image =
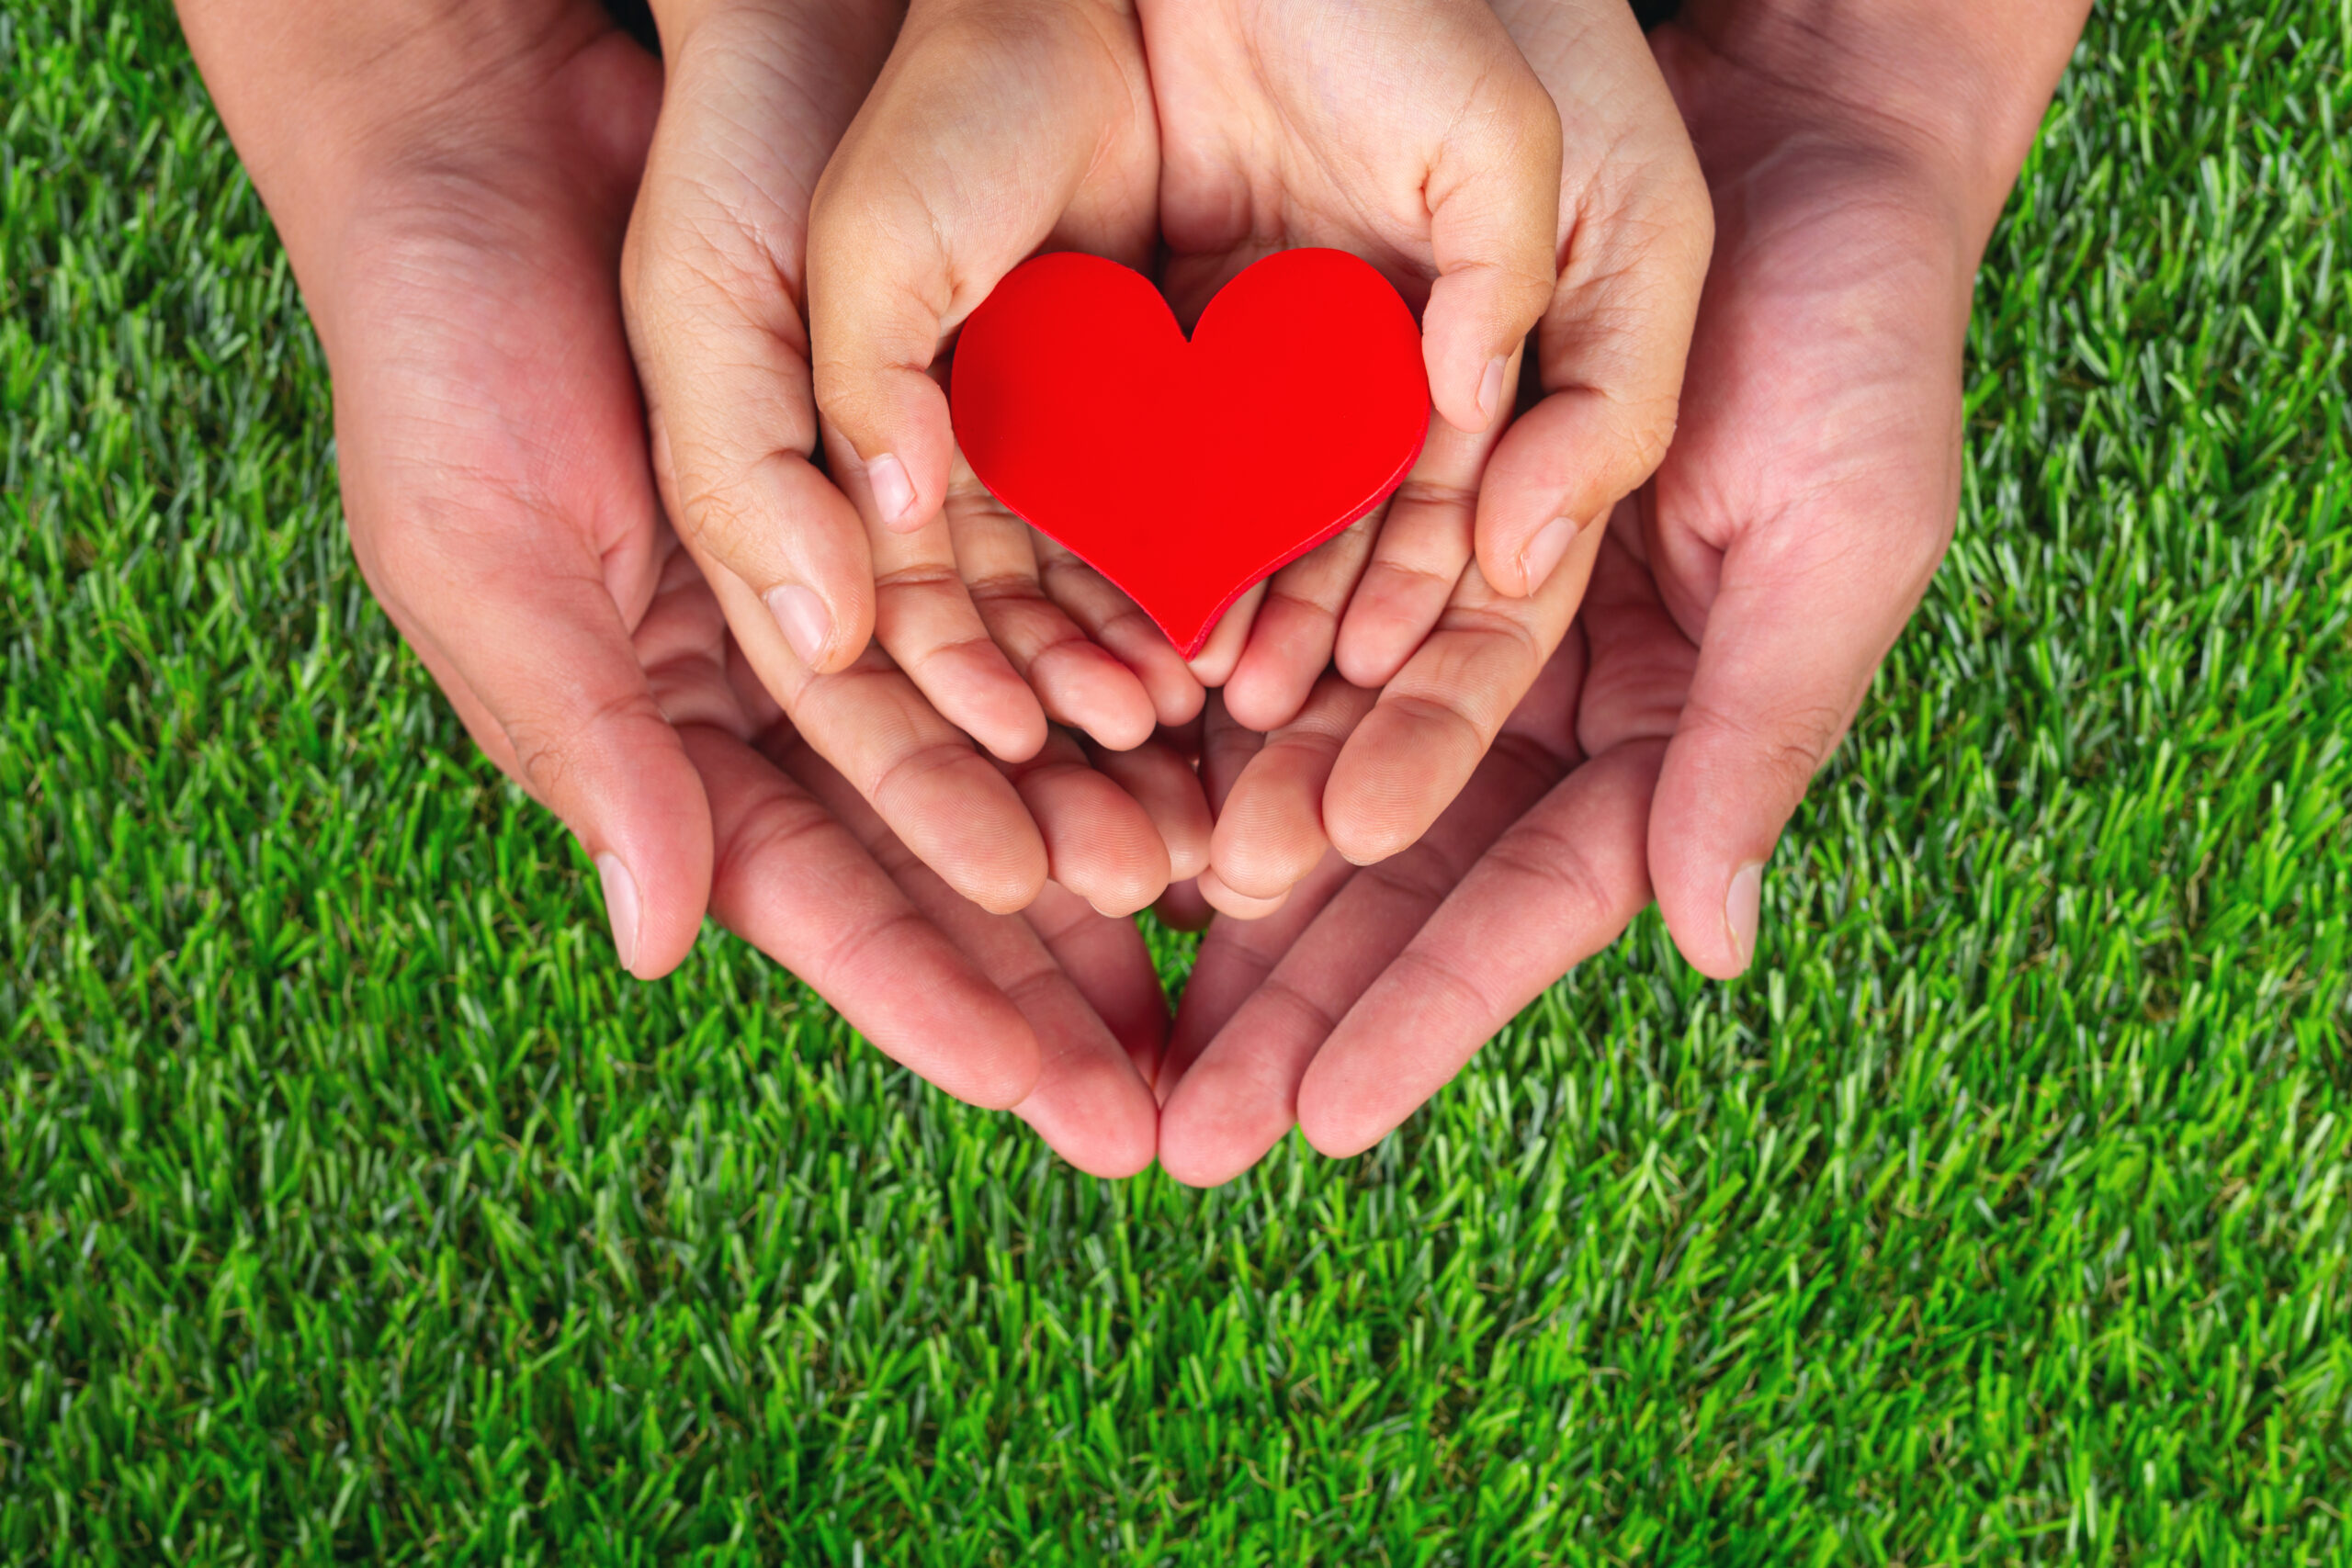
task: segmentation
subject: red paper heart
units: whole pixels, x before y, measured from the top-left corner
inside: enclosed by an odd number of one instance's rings
[[[954,356],[951,401],[955,434],[976,475],[1006,507],[1082,558],[1131,596],[1188,658],[1198,652],[1224,610],[1252,584],[1370,512],[1402,482],[1423,446],[1430,405],[1417,325],[1396,291],[1368,264],[1338,250],[1297,248],[1250,265],[1212,299],[1188,343],[1166,302],[1142,274],[1099,257],[1069,252],[1036,257],[1011,272],[967,321]]]

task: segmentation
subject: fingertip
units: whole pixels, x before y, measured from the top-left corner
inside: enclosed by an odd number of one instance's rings
[[[1263,581],[1254,585],[1227,609],[1200,651],[1185,661],[1188,670],[1203,689],[1221,687],[1228,681],[1243,654],[1257,611],[1266,593],[1267,583]]]
[[[1159,723],[1156,705],[1142,679],[1108,650],[1081,637],[1043,649],[1029,664],[1028,678],[1049,718],[1085,734],[1098,745],[1113,752],[1128,752],[1149,739]]]
[[[1236,1101],[1263,1089],[1254,1082],[1229,1083],[1234,1075],[1223,1061],[1206,1057],[1189,1071],[1160,1111],[1159,1159],[1161,1168],[1182,1185],[1204,1190],[1229,1183],[1260,1161],[1290,1125],[1287,1105],[1279,1107],[1274,1116],[1233,1111]],[[1222,1103],[1228,1114],[1212,1116],[1206,1108]],[[1265,1123],[1278,1117],[1280,1122],[1268,1131]]]
[[[621,857],[608,851],[594,857],[616,957],[623,969],[636,974],[642,914],[642,900],[637,881]],[[639,973],[639,978],[653,977]]]
[[[957,1068],[928,1075],[932,1083],[954,1098],[983,1110],[1014,1111],[1035,1093],[1043,1073],[1043,1050],[1033,1031],[1023,1021],[1018,1038],[999,1039],[992,1049],[975,1041],[975,1047],[961,1054],[964,1062]]]
[[[1195,888],[1202,899],[1217,913],[1240,920],[1254,920],[1270,916],[1281,908],[1289,897],[1289,890],[1269,898],[1259,898],[1239,893],[1228,886],[1213,868],[1203,870],[1195,880]]]
[[[1486,434],[1505,414],[1510,390],[1510,366],[1549,299],[1550,282],[1520,277],[1497,264],[1469,264],[1443,273],[1434,281],[1423,315],[1423,354],[1433,407],[1447,424],[1467,436]]]

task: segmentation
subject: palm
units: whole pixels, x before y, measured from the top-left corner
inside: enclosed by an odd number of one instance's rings
[[[1332,37],[1321,8],[1271,5],[1262,0],[1217,0],[1185,9],[1180,27],[1148,27],[1154,88],[1163,127],[1160,224],[1170,253],[1163,282],[1181,314],[1190,320],[1233,274],[1262,255],[1292,245],[1329,245],[1360,253],[1406,288],[1424,298],[1433,268],[1419,171],[1400,162],[1384,170],[1368,128],[1387,125],[1396,109],[1370,74],[1329,71],[1329,51],[1360,47],[1369,40]]]

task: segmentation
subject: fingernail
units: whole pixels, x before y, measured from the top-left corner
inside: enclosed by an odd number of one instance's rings
[[[1491,426],[1498,409],[1507,365],[1507,356],[1498,355],[1489,361],[1483,375],[1477,396],[1478,408],[1487,426]]]
[[[638,885],[623,862],[615,854],[607,852],[595,857],[618,960],[624,969],[633,968],[638,942],[641,908]]]
[[[886,453],[876,457],[866,465],[867,474],[878,513],[886,525],[897,527],[908,518],[915,504],[915,492],[902,463],[893,455]]]
[[[819,667],[830,641],[831,626],[823,604],[812,591],[799,585],[786,583],[772,588],[763,599],[797,658],[812,669]]]
[[[1724,903],[1724,919],[1739,962],[1743,968],[1752,960],[1758,931],[1762,862],[1752,862],[1740,865],[1730,881]]]
[[[1548,524],[1532,538],[1522,551],[1521,565],[1526,586],[1525,592],[1532,594],[1544,584],[1558,566],[1579,530],[1577,523],[1564,517]]]

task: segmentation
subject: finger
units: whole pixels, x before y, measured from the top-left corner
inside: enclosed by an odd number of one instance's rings
[[[1423,318],[1424,354],[1434,405],[1446,422],[1464,433],[1484,432],[1507,413],[1512,387],[1506,371],[1511,356],[1543,313],[1555,284],[1560,204],[1561,135],[1558,113],[1547,93],[1490,12],[1482,5],[1465,13],[1474,33],[1464,44],[1483,53],[1487,66],[1481,84],[1491,108],[1447,137],[1426,182],[1436,271]]]
[[[773,191],[797,188],[789,171],[771,166],[764,147],[749,158],[729,155],[744,139],[715,137],[713,127],[762,126],[774,118],[756,90],[767,77],[744,79],[732,53],[699,39],[674,63],[621,265],[628,322],[646,400],[655,471],[675,526],[745,581],[807,665],[820,671],[841,669],[865,646],[873,626],[872,573],[865,528],[843,495],[808,462],[818,434],[800,300],[802,215],[780,205]]]
[[[959,456],[953,468],[945,511],[956,568],[991,640],[1035,694],[1046,716],[1117,751],[1139,745],[1150,736],[1159,719],[1151,695],[1136,674],[1088,636],[1044,591],[1031,530],[983,488]]]
[[[1024,916],[1065,975],[1124,1048],[1147,1086],[1156,1079],[1170,1024],[1167,998],[1148,949],[1134,921],[1102,916],[1073,894],[1049,885]]]
[[[735,630],[744,658],[811,747],[851,783],[907,847],[964,897],[989,909],[1006,913],[1027,907],[1045,882],[1048,861],[1043,838],[1012,784],[947,721],[879,649],[869,649],[841,672],[819,675],[800,662],[782,637],[745,613],[753,601],[748,587],[717,562],[696,558]]]
[[[1708,611],[1687,701],[1668,750],[1651,823],[1651,865],[1662,913],[1680,952],[1702,973],[1723,979],[1744,972],[1756,953],[1764,866],[1807,786],[1850,725],[1874,672],[1915,608],[1948,538],[1948,527],[1914,530],[1842,527],[1827,518],[1822,527],[1740,538],[1724,557],[1718,593]]]
[[[944,339],[1004,275],[1052,236],[1103,254],[1136,251],[1148,243],[1150,191],[1156,172],[1156,129],[1131,18],[1102,19],[1089,9],[1034,0],[985,6],[943,2],[910,12],[888,62],[826,169],[814,197],[808,248],[815,391],[839,474],[881,527],[916,528],[938,512],[945,494],[953,449],[948,403],[929,372]],[[974,177],[994,170],[1017,177]]]
[[[1322,818],[1325,784],[1347,739],[1374,705],[1378,695],[1332,676],[1320,681],[1295,722],[1272,734],[1241,772],[1217,815],[1210,843],[1210,864],[1218,886],[1254,901],[1280,897],[1309,873],[1330,846]]]
[[[955,1097],[987,1107],[1012,1107],[1027,1098],[1038,1083],[1043,1063],[1037,1034],[1017,1008],[965,953],[916,911],[893,880],[826,807],[738,739],[697,725],[685,731],[684,748],[707,784],[719,854],[711,909],[723,923],[808,982],[882,1052]]]
[[[1514,600],[1492,592],[1475,568],[1467,573],[1437,629],[1380,694],[1380,701],[1351,735],[1333,765],[1322,805],[1322,821],[1334,847],[1357,864],[1371,864],[1415,842],[1467,782],[1500,728],[1558,647],[1579,602],[1602,536],[1589,531],[1570,560],[1533,598]]]
[[[1226,704],[1236,720],[1251,728],[1270,732],[1293,722],[1329,662],[1340,618],[1384,526],[1385,507],[1351,525],[1331,539],[1273,574],[1266,583],[1241,654],[1223,686]]]
[[[1316,1149],[1337,1157],[1359,1153],[1386,1134],[1453,1077],[1484,1042],[1564,973],[1611,942],[1650,898],[1645,852],[1648,807],[1662,750],[1654,743],[1637,743],[1588,761],[1498,839],[1338,1024],[1305,1072],[1297,1091],[1297,1122]]]
[[[1671,96],[1628,8],[1594,7],[1583,28],[1562,28],[1555,49],[1537,51],[1533,64],[1571,122],[1555,286],[1536,332],[1537,379],[1546,396],[1518,420],[1493,457],[1479,497],[1476,555],[1489,582],[1508,595],[1530,593],[1555,570],[1577,535],[1592,527],[1656,470],[1674,434],[1684,370],[1713,243],[1713,207]]]
[[[1164,844],[1171,883],[1188,882],[1207,866],[1213,823],[1203,784],[1196,772],[1172,746],[1155,740],[1124,752],[1088,748],[1088,758],[1095,769],[1126,794],[1145,811]]]
[[[1036,756],[1019,763],[1001,764],[1044,838],[1049,877],[1106,915],[1130,917],[1160,897],[1170,881],[1170,856],[1158,827],[1143,807],[1110,777],[1090,766],[1081,747],[1066,732],[1055,731]]]
[[[1225,707],[1220,691],[1211,690],[1206,697],[1201,729],[1199,773],[1213,817],[1221,812],[1236,781],[1264,743],[1264,736],[1238,723]]]
[[[1252,585],[1224,613],[1199,652],[1188,661],[1188,669],[1202,686],[1212,690],[1226,684],[1246,648],[1254,621],[1268,589],[1264,581]]]
[[[1279,908],[1255,919],[1218,919],[1210,924],[1186,980],[1156,1088],[1163,1105],[1189,1068],[1353,874],[1355,869],[1334,854],[1327,854]]]
[[[1180,1179],[1203,1187],[1227,1181],[1261,1157],[1295,1122],[1297,1087],[1334,1024],[1405,947],[1482,852],[1579,761],[1573,722],[1584,671],[1582,638],[1571,635],[1550,661],[1464,793],[1418,844],[1386,863],[1334,879],[1328,868],[1346,864],[1330,855],[1295,902],[1321,911],[1310,919],[1290,909],[1257,925],[1221,924],[1204,940],[1184,996],[1160,1082],[1162,1164]]]
[[[896,883],[917,914],[955,942],[1020,1010],[1041,1046],[1035,1087],[1012,1108],[1064,1158],[1088,1173],[1115,1178],[1133,1174],[1149,1165],[1156,1147],[1156,1106],[1148,1085],[1123,1043],[1057,964],[1038,933],[1022,918],[989,914],[957,896],[936,874],[912,857],[856,791],[806,747],[796,747],[790,766],[813,796],[834,813]]]
[[[1480,434],[1467,434],[1435,422],[1415,467],[1390,501],[1370,558],[1347,604],[1332,653],[1337,669],[1352,683],[1376,691],[1393,679],[1439,620],[1472,557],[1476,494],[1484,467],[1508,424],[1499,418]],[[1515,350],[1507,366],[1507,381],[1515,385],[1521,355]]]
[[[1198,717],[1204,699],[1204,684],[1165,635],[1130,598],[1072,553],[1034,529],[1029,539],[1044,592],[1098,646],[1114,656],[1142,683],[1160,725],[1182,726]]]
[[[910,532],[876,534],[871,541],[876,569],[876,639],[945,720],[965,731],[999,759],[1013,762],[1033,756],[1045,742],[1047,720],[1036,696],[991,637],[960,575],[950,528],[943,518]]]
[[[467,699],[460,711],[492,756],[571,829],[597,870],[617,956],[623,967],[643,979],[663,976],[683,960],[699,933],[711,878],[711,826],[699,779],[654,695],[598,564],[561,547],[567,532],[550,525],[492,571],[446,559],[435,531],[413,529],[387,532],[374,545],[379,571],[394,581],[421,585],[408,599],[403,629],[446,689]],[[433,627],[461,626],[463,636],[435,636]]]

